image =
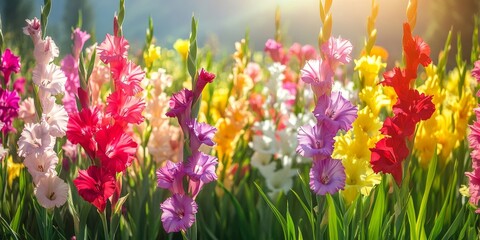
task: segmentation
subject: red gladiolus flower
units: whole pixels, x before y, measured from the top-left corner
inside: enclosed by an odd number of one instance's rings
[[[95,206],[101,213],[105,210],[106,202],[110,196],[112,196],[116,188],[114,172],[108,170],[104,168],[100,168],[96,166],[91,166],[86,170],[79,170],[79,174],[77,178],[73,182],[77,189],[79,194],[84,200],[89,202]]]
[[[375,173],[383,172],[384,173],[391,173],[398,185],[400,185],[402,180],[402,167],[401,162],[409,155],[409,151],[406,145],[404,138],[400,137],[387,137],[382,139],[376,144],[375,148],[371,148],[371,160],[370,162]]]
[[[127,61],[125,58],[120,61],[112,62],[110,66],[113,80],[114,78],[115,88],[122,91],[128,96],[132,96],[139,92],[143,90],[141,86],[140,87],[140,82],[144,79],[145,73],[140,67],[131,61]]]
[[[84,108],[79,112],[73,113],[69,115],[66,134],[67,138],[71,143],[76,144],[80,144],[85,150],[88,155],[93,159],[95,159],[95,153],[97,149],[97,145],[94,139],[94,135],[98,130],[101,124],[101,120],[100,109],[96,107],[91,108]]]
[[[395,115],[403,114],[409,117],[417,124],[420,120],[428,120],[435,111],[435,106],[432,102],[433,96],[426,95],[422,93],[421,95],[417,90],[413,89],[409,89],[404,95],[404,97],[398,99],[397,103],[393,107],[393,111]]]
[[[414,79],[417,77],[417,69],[419,64],[421,64],[425,67],[431,63],[430,54],[430,48],[427,43],[423,41],[423,39],[417,36],[413,37],[411,31],[410,25],[408,23],[404,23],[403,48],[405,53],[406,65],[406,74],[409,78]]]
[[[116,91],[108,96],[107,99],[106,114],[114,118],[116,122],[119,122],[122,126],[127,123],[140,124],[144,119],[142,112],[145,108],[145,102],[141,99],[136,98],[132,96],[126,96],[122,91]]]
[[[397,96],[402,97],[405,92],[409,90],[410,80],[406,78],[405,74],[403,70],[397,67],[396,66],[393,70],[385,72],[383,75],[384,79],[381,83],[382,85],[387,86],[393,87],[397,95]]]
[[[383,126],[380,130],[380,132],[384,135],[403,137],[410,137],[414,133],[416,125],[416,122],[415,122],[408,116],[402,114],[392,117],[387,117],[384,122]]]
[[[203,67],[199,72],[198,79],[197,77],[196,85],[194,89],[194,93],[193,102],[196,102],[203,90],[207,83],[212,83],[215,77],[216,77],[215,74],[207,72]]]
[[[102,166],[113,171],[117,172],[121,172],[125,170],[131,163],[134,157],[136,151],[137,145],[130,136],[125,133],[124,129],[119,125],[115,125],[113,126],[105,126],[100,130],[96,133],[95,137],[98,147],[97,156],[100,158]]]

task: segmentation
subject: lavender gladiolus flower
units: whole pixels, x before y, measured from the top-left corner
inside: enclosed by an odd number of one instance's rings
[[[345,169],[341,161],[332,159],[333,158],[326,158],[328,159],[314,161],[312,167],[310,171],[310,187],[317,195],[334,194],[340,190],[344,189],[346,177],[345,173]]]
[[[341,129],[347,131],[352,127],[352,122],[356,119],[357,115],[357,107],[352,105],[351,102],[346,99],[338,92],[332,92],[331,96],[324,95],[319,98],[316,106],[313,112],[319,123],[324,121],[328,122],[336,129],[335,132]]]
[[[161,218],[163,225],[164,229],[168,232],[177,232],[182,230],[184,231],[192,226],[195,220],[195,216],[198,207],[194,200],[188,196],[179,194],[175,194],[163,202],[160,206],[163,212]]]
[[[321,123],[314,126],[307,125],[300,127],[298,134],[298,145],[296,151],[301,155],[305,157],[313,157],[314,160],[322,160],[332,155],[333,149],[334,137],[336,132],[332,131],[331,132],[332,128],[328,127],[328,123]]]

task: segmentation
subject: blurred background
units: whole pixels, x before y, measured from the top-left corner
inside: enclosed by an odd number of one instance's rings
[[[135,49],[140,50],[143,44],[149,16],[153,18],[157,44],[164,48],[171,48],[176,38],[189,38],[191,17],[193,13],[199,21],[199,46],[207,44],[220,54],[230,54],[234,52],[234,42],[244,37],[247,30],[250,34],[251,46],[257,50],[262,50],[265,42],[269,38],[273,38],[275,29],[274,22],[275,9],[279,5],[281,14],[281,28],[285,45],[289,46],[293,42],[316,45],[317,37],[320,26],[318,0],[245,0],[239,1],[227,0],[126,0],[126,12],[124,24],[124,33]],[[443,47],[448,31],[452,28],[454,35],[461,34],[464,56],[470,56],[469,52],[474,21],[474,15],[480,12],[480,0],[419,0],[417,24],[414,34],[422,36],[432,48],[432,53],[438,53]],[[76,25],[79,13],[83,15],[83,27],[95,36],[93,40],[102,41],[107,32],[112,33],[112,20],[119,4],[117,0],[54,0],[49,20],[48,33],[59,43],[61,52],[70,51],[70,35],[72,27]],[[335,0],[332,7],[333,21],[333,36],[341,36],[352,41],[356,55],[361,50],[366,33],[366,18],[370,14],[371,0]],[[389,62],[401,58],[401,49],[402,23],[406,20],[405,13],[408,0],[379,0],[380,10],[376,25],[378,30],[377,44],[387,49],[391,56]],[[25,38],[21,31],[25,19],[40,15],[41,0],[0,0],[0,6],[3,30],[13,39]],[[431,56],[435,60],[439,56]]]

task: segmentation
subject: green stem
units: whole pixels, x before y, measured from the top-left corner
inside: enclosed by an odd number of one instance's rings
[[[104,210],[101,214],[99,211],[100,219],[101,217],[104,233],[105,240],[106,239],[111,239],[109,235],[108,227],[106,217],[106,213]]]

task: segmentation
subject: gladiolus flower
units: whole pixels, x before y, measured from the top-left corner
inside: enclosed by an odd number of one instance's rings
[[[478,60],[474,63],[474,67],[471,71],[471,75],[478,81],[476,82],[480,82],[480,60]]]
[[[173,95],[169,101],[169,105],[170,109],[166,114],[166,116],[171,117],[177,117],[180,124],[181,124],[189,119],[190,119],[191,107],[191,106],[193,99],[193,92],[187,89],[184,89],[174,94]]]
[[[184,194],[183,183],[183,178],[185,174],[184,167],[182,162],[176,163],[172,162],[168,160],[165,166],[162,167],[156,171],[157,179],[157,185],[159,188],[168,189],[173,193]]]
[[[64,137],[67,129],[68,119],[68,114],[65,110],[63,106],[55,103],[55,97],[51,97],[42,101],[43,111],[43,116],[50,127],[50,134],[55,137]]]
[[[41,24],[39,20],[35,17],[32,20],[26,19],[27,26],[23,27],[23,32],[26,36],[27,35],[31,36],[32,39],[34,44],[36,44],[41,38],[42,31],[41,30]]]
[[[70,114],[68,122],[67,127],[66,135],[68,140],[74,144],[80,144],[85,150],[89,156],[93,159],[95,158],[95,153],[97,149],[97,145],[95,139],[94,141],[94,136],[100,127],[101,120],[100,109],[96,107],[92,108],[84,108],[79,112]]]
[[[168,233],[173,232],[184,231],[192,226],[195,220],[195,216],[198,207],[194,200],[188,196],[179,194],[175,194],[163,202],[160,206],[162,213],[161,219],[164,228]]]
[[[352,127],[352,122],[356,119],[357,115],[357,107],[352,105],[351,102],[346,99],[338,92],[332,92],[331,96],[323,95],[318,98],[317,104],[313,112],[319,123],[324,121],[328,121],[330,123],[328,125],[333,127],[335,132],[339,130],[339,129],[347,131]]]
[[[45,208],[48,209],[55,207],[59,207],[63,205],[66,201],[68,196],[68,191],[69,187],[64,181],[57,176],[53,175],[50,175],[45,177],[41,178],[34,190],[34,193],[40,205]]]
[[[34,183],[38,184],[41,179],[49,175],[57,175],[55,168],[59,161],[57,156],[54,151],[47,151],[37,155],[33,154],[27,156],[24,161],[24,165],[27,167],[28,171],[32,176]]]
[[[405,142],[405,139],[401,137],[386,137],[377,142],[375,148],[370,148],[371,152],[371,161],[372,169],[377,173],[381,172],[386,173],[391,173],[398,185],[400,185],[402,180],[402,161],[408,156],[409,152]]]
[[[344,189],[346,177],[345,172],[345,168],[340,160],[331,159],[330,157],[323,160],[315,160],[309,174],[310,176],[310,182],[309,184],[314,193],[318,195],[334,194],[340,190]]]
[[[128,123],[140,124],[144,119],[142,113],[145,108],[145,102],[141,99],[132,96],[128,96],[124,94],[120,91],[116,91],[108,96],[107,101],[106,114],[112,117],[121,124]]]
[[[328,127],[328,123],[320,123],[313,126],[307,125],[300,127],[298,134],[298,145],[296,150],[301,156],[308,157],[313,157],[314,160],[322,160],[332,155],[333,149],[333,144],[334,142],[333,137],[335,136],[336,130]]]
[[[19,106],[20,97],[19,97],[17,92],[15,91],[10,91],[0,88],[0,120],[3,124],[1,125],[3,125],[0,129],[4,132],[15,131],[15,130],[12,125],[13,119],[14,118],[18,116]]]
[[[45,66],[41,65],[37,65],[33,70],[32,77],[33,82],[38,85],[41,89],[54,95],[61,94],[59,93],[64,93],[66,81],[67,79],[63,71],[59,67],[52,63]]]
[[[144,89],[140,86],[140,82],[145,78],[145,72],[141,68],[131,61],[127,61],[126,59],[122,59],[124,60],[113,62],[111,64],[111,70],[112,76],[114,80],[115,86],[118,91],[121,91],[128,96],[132,96]]]
[[[417,90],[411,89],[406,92],[404,97],[398,99],[397,103],[393,107],[393,111],[395,115],[403,114],[407,116],[413,120],[416,124],[421,120],[426,120],[430,118],[435,111],[435,106],[432,102],[432,97],[434,96],[429,96],[424,94],[420,94]]]
[[[55,138],[50,135],[48,123],[42,119],[41,123],[30,124],[26,124],[23,130],[20,138],[18,142],[19,147],[18,152],[19,155],[25,157],[29,155],[38,155],[52,149],[55,142]]]
[[[190,132],[189,137],[190,135],[190,146],[192,150],[198,150],[202,143],[208,146],[214,146],[215,143],[212,140],[217,129],[213,127],[206,123],[200,123],[196,121],[198,120],[190,120],[188,124],[188,127]]]
[[[82,32],[80,28],[76,28],[73,32],[71,36],[71,39],[73,39],[73,47],[72,51],[75,58],[78,59],[81,51],[85,43],[90,37],[90,36],[87,32],[83,31]]]
[[[41,40],[35,44],[34,52],[34,56],[37,63],[37,65],[41,65],[43,66],[48,64],[54,60],[54,58],[59,56],[59,49],[55,43],[51,38],[52,37],[47,37],[43,40]]]
[[[107,64],[113,62],[121,61],[122,59],[126,59],[128,55],[129,44],[127,40],[123,37],[113,36],[107,33],[105,40],[97,47],[98,51],[101,61]]]
[[[3,74],[6,86],[7,85],[8,85],[10,78],[10,76],[12,72],[17,73],[20,71],[20,67],[21,65],[20,61],[20,57],[16,56],[12,53],[10,49],[7,48],[2,55],[0,59],[0,70]]]
[[[95,140],[98,146],[97,155],[95,155],[101,159],[102,166],[113,171],[117,172],[121,172],[125,170],[131,163],[133,159],[137,149],[137,143],[126,133],[120,125],[115,125],[111,127],[107,126],[104,127],[95,134]]]
[[[307,61],[305,65],[301,71],[301,79],[306,83],[311,85],[313,91],[317,97],[319,97],[325,94],[330,94],[332,88],[334,72],[333,72],[331,67],[328,62],[321,59],[317,60],[311,60]]]
[[[353,49],[353,47],[350,41],[342,39],[341,37],[336,38],[330,37],[328,41],[322,44],[321,49],[322,53],[324,53],[327,61],[332,68],[332,70],[336,69],[339,64],[345,64],[351,62],[351,57],[350,55]]]
[[[113,172],[107,170],[96,166],[91,166],[86,170],[79,170],[79,174],[73,182],[82,198],[87,201],[94,205],[100,212],[104,211],[108,198],[113,195],[116,187],[115,181],[115,177]]]
[[[207,72],[203,67],[199,72],[198,77],[196,81],[196,85],[193,92],[194,92],[193,102],[195,103],[198,99],[203,90],[207,83],[212,83],[215,77],[215,74]]]
[[[423,39],[417,36],[413,38],[409,23],[404,23],[403,28],[404,32],[403,39],[403,48],[405,53],[406,67],[405,72],[408,77],[414,79],[417,77],[417,69],[419,64],[423,65],[424,67],[428,66],[431,62],[430,56],[430,48],[427,43],[424,42]]]

